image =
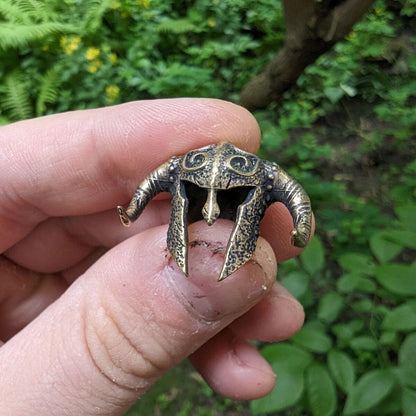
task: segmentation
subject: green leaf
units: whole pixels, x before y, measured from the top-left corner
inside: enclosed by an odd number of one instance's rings
[[[376,406],[371,410],[371,414],[379,416],[386,415],[402,415],[402,389],[400,385],[396,382],[394,387],[386,397]]]
[[[398,359],[401,379],[403,384],[416,389],[416,333],[408,335],[402,344],[399,350]]]
[[[281,280],[281,284],[295,297],[298,299],[303,295],[304,295],[308,288],[309,278],[307,274],[301,271],[294,271],[289,273],[286,277]]]
[[[402,406],[403,414],[407,416],[416,416],[416,390],[406,388],[403,390],[402,397]]]
[[[328,356],[328,366],[333,378],[339,387],[346,393],[348,393],[352,387],[355,381],[355,369],[353,360],[349,356],[343,352],[336,350],[330,350]]]
[[[202,29],[187,18],[183,18],[181,19],[165,19],[157,26],[156,30],[160,32],[171,33],[178,35],[179,34],[183,34],[193,32],[200,32]]]
[[[12,23],[2,22],[0,26],[0,48],[4,49],[11,48],[15,48],[27,46],[31,42],[36,41],[51,34],[64,33],[75,33],[80,29],[74,25],[56,22],[32,23],[23,25]]]
[[[58,91],[58,86],[60,82],[60,75],[59,64],[48,70],[41,80],[40,88],[37,96],[36,105],[36,115],[40,116],[44,114],[46,109],[46,104],[50,104],[55,102],[57,97]]]
[[[316,416],[329,416],[335,413],[337,405],[337,398],[335,385],[325,367],[315,362],[308,367],[306,373],[306,387],[309,405],[313,415]]]
[[[322,243],[319,237],[315,236],[310,243],[306,249],[301,253],[300,257],[303,265],[305,269],[309,274],[313,275],[319,271],[322,271],[325,265],[324,250]]]
[[[293,342],[311,351],[318,353],[325,353],[331,349],[332,343],[331,339],[328,335],[323,332],[311,327],[304,326],[300,331],[291,338]]]
[[[348,345],[349,342],[354,335],[355,334],[363,330],[364,326],[364,321],[356,319],[358,320],[353,320],[346,323],[341,323],[332,325],[331,329],[333,333],[337,336],[337,340],[339,344],[344,345]]]
[[[307,352],[295,346],[285,343],[280,344],[274,344],[267,347],[262,350],[262,354],[271,365],[274,371],[279,375],[276,381],[276,385],[271,393],[262,399],[252,401],[250,404],[251,410],[254,414],[273,412],[288,408],[298,402],[302,396],[304,391],[304,373],[305,369],[312,361],[312,356]]]
[[[102,1],[89,2],[91,3],[88,8],[83,21],[83,31],[89,34],[93,34],[99,29],[102,24],[104,15],[111,7],[112,0],[100,0]]]
[[[351,303],[351,307],[354,311],[363,312],[369,312],[373,310],[374,306],[373,302],[369,299],[367,298],[365,298],[356,302]]]
[[[358,290],[369,293],[374,293],[377,288],[376,284],[369,278],[359,274],[355,272],[353,273],[348,273],[342,276],[337,282],[337,289],[341,292],[346,293],[350,293],[356,290]]]
[[[371,409],[379,403],[391,392],[395,385],[396,380],[391,371],[377,369],[364,374],[351,389],[346,401],[344,412],[345,415],[354,415],[361,414]]]
[[[382,328],[386,330],[404,331],[408,332],[416,329],[416,307],[415,302],[408,302],[404,304],[397,307],[392,310],[385,316],[382,324]]]
[[[397,256],[403,249],[403,245],[392,241],[389,238],[389,231],[382,231],[376,233],[371,236],[370,241],[370,247],[373,253],[377,259],[380,263],[384,263],[388,262]]]
[[[32,117],[32,108],[30,100],[30,95],[28,89],[28,84],[23,73],[18,70],[16,70],[7,75],[4,84],[5,85],[0,87],[0,105],[7,111],[11,118],[15,121],[26,119]]]
[[[349,97],[353,97],[357,94],[357,90],[353,87],[345,84],[341,82],[340,87]]]
[[[388,238],[393,242],[397,244],[401,244],[402,246],[407,247],[412,249],[416,249],[416,232],[415,232],[408,230],[390,230],[389,232],[389,236]]]
[[[360,336],[358,336],[352,339],[351,338],[350,345],[352,349],[359,350],[374,351],[378,348],[378,344],[375,339],[370,336],[364,335]]]
[[[396,206],[395,211],[401,222],[406,228],[414,232],[416,232],[416,205],[402,205],[404,206],[397,207]]]
[[[345,92],[342,88],[338,87],[328,87],[324,89],[324,93],[325,95],[331,102],[333,104],[337,103],[340,99],[344,96]]]
[[[408,265],[402,264],[384,264],[386,265],[377,266],[375,270],[375,275],[380,284],[393,293],[398,295],[411,296],[416,296],[416,286],[415,269]]]
[[[370,257],[363,254],[355,253],[347,253],[340,256],[338,262],[343,269],[352,272],[356,272],[359,274],[368,274],[372,275],[374,270],[374,263]]]
[[[396,332],[388,331],[381,333],[381,335],[379,341],[381,345],[386,346],[393,346],[398,343],[398,337]]]
[[[335,321],[338,316],[344,305],[344,298],[339,293],[335,292],[329,292],[324,294],[319,303],[318,308],[318,318],[322,321],[328,323]]]

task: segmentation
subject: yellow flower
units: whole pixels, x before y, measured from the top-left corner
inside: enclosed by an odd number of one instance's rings
[[[107,101],[110,103],[114,102],[117,97],[119,96],[120,92],[120,90],[118,86],[114,85],[108,85],[105,90]]]
[[[100,49],[93,47],[88,47],[86,52],[85,56],[87,60],[91,61],[98,57],[100,54]]]
[[[110,62],[114,65],[116,65],[118,62],[118,58],[116,53],[111,53],[109,56]]]
[[[70,55],[74,52],[79,48],[81,42],[81,38],[78,36],[62,36],[60,40],[60,45],[62,49],[65,54]]]
[[[151,0],[137,0],[137,4],[138,6],[143,8],[148,9],[150,8],[150,4]]]
[[[213,27],[217,24],[216,23],[215,20],[211,19],[209,19],[207,23],[208,23],[208,26]]]
[[[102,66],[103,62],[98,59],[95,59],[89,66],[88,64],[88,68],[87,68],[90,73],[96,73],[99,67]]]

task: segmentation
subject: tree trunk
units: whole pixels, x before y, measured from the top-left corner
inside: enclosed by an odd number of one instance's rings
[[[239,103],[250,110],[264,108],[272,102],[278,101],[282,94],[294,84],[307,66],[314,62],[319,56],[326,52],[338,41],[344,38],[349,32],[353,26],[365,13],[375,0],[323,0],[319,2],[312,0],[283,0],[286,26],[286,39],[283,47],[262,73],[253,78],[242,90]]]

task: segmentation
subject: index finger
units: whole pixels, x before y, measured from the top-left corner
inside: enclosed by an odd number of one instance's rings
[[[82,215],[105,210],[127,199],[140,179],[173,155],[183,154],[192,149],[220,141],[229,141],[250,152],[256,152],[260,141],[260,132],[254,117],[243,108],[223,101],[208,99],[191,99],[187,98],[136,102],[102,109],[80,111],[50,116],[17,123],[0,128],[0,249],[0,253],[23,237],[40,222],[50,216]]]

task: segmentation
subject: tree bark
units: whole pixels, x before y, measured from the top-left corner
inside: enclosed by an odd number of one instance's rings
[[[284,46],[267,66],[263,72],[252,79],[243,89],[241,93],[239,103],[250,110],[265,108],[271,103],[279,100],[283,93],[294,84],[307,66],[311,64],[321,55],[331,49],[334,44],[345,37],[356,23],[376,0],[323,0],[319,2],[312,0],[283,0],[286,29],[286,37]]]

